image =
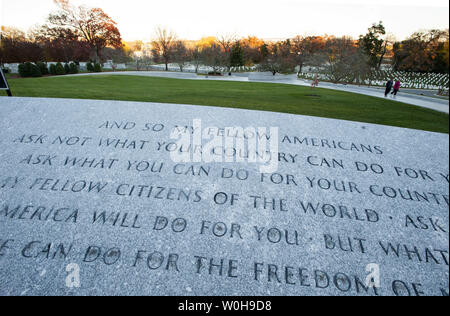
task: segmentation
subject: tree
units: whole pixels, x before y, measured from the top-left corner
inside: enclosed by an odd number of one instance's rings
[[[278,73],[288,72],[292,72],[295,66],[295,63],[292,57],[291,50],[291,45],[289,40],[283,42],[279,42],[266,46],[267,50],[267,55],[261,64],[260,68],[265,71],[270,71],[274,76]]]
[[[154,61],[157,63],[162,61],[165,65],[165,70],[167,71],[169,70],[168,65],[173,60],[174,50],[175,45],[177,41],[177,35],[172,31],[162,27],[157,27],[155,33],[156,33],[155,38],[152,42],[152,50]]]
[[[181,72],[183,72],[186,63],[189,61],[190,57],[188,50],[184,42],[180,40],[179,40],[175,42],[173,50],[173,60],[179,67]]]
[[[434,72],[448,73],[448,30],[432,30],[424,32],[417,32],[411,35],[407,40],[400,42],[394,43],[394,69],[400,71],[425,72]]]
[[[55,64],[51,64],[49,68],[49,73],[52,75],[56,75],[57,73],[56,66]]]
[[[143,69],[149,70],[152,61],[150,52],[142,41],[133,41],[135,42],[130,42],[126,43],[129,50],[129,56],[133,59],[136,64],[136,68],[139,72],[142,68]]]
[[[59,62],[56,65],[56,75],[64,75],[66,74],[64,66]]]
[[[241,46],[239,41],[236,41],[231,50],[230,61],[231,68],[232,67],[239,67],[244,66],[244,52]]]
[[[94,72],[102,72],[102,67],[100,63],[95,63],[94,68]]]
[[[45,60],[50,61],[68,62],[73,61],[86,61],[90,60],[91,54],[91,49],[88,43],[82,40],[70,29],[56,29],[48,28],[48,26],[44,25],[37,31],[38,33],[35,38],[36,42],[43,48],[44,52]]]
[[[37,63],[43,59],[43,51],[41,47],[31,38],[26,34],[18,29],[11,27],[6,27],[2,26],[1,29],[0,56],[0,63],[22,63],[31,61]]]
[[[311,36],[305,37],[297,36],[291,41],[292,47],[291,47],[294,59],[296,64],[299,68],[298,74],[301,73],[305,64],[313,60],[314,56],[322,52],[325,46],[325,42],[323,38],[319,36]]]
[[[347,83],[355,83],[359,85],[364,84],[367,82],[370,87],[375,76],[374,68],[371,67],[369,57],[359,48],[357,52],[347,57],[347,62],[348,60],[350,66],[350,70],[348,75],[346,79]]]
[[[31,67],[31,77],[42,77],[42,73],[40,69],[36,64],[32,64]]]
[[[358,58],[357,54],[360,52],[355,41],[348,37],[335,38],[333,37],[328,39],[323,53],[326,60],[324,68],[327,75],[328,79],[335,83],[344,82],[351,82],[351,80],[355,78],[355,70],[352,65],[355,63],[355,58]]]
[[[365,35],[361,35],[359,41],[359,46],[362,50],[369,58],[370,65],[375,68],[380,69],[382,62],[387,51],[387,42],[382,38],[386,33],[385,27],[383,26],[383,22],[380,21],[378,24],[375,23],[368,29],[368,33]]]
[[[199,69],[200,66],[203,61],[202,60],[202,52],[197,42],[194,47],[189,49],[188,52],[191,60],[194,64],[195,69],[195,73],[198,73]]]
[[[30,77],[32,74],[32,70],[33,64],[29,62],[25,62],[27,63],[20,64],[18,68],[20,76],[25,78],[26,77]]]
[[[202,52],[201,50],[202,59],[205,65],[210,67],[213,68],[213,72],[212,72],[214,75],[219,73],[219,69],[223,66],[223,57],[222,53],[223,53],[221,46],[217,43],[212,43],[207,47],[203,47]]]
[[[69,68],[70,74],[77,74],[79,71],[78,66],[74,63],[70,63]]]
[[[149,71],[152,64],[152,59],[150,56],[144,55],[135,56],[135,58],[134,59],[136,63],[136,67],[137,71],[140,71],[144,69],[148,71]]]
[[[435,58],[433,64],[433,72],[442,73],[448,73],[449,71],[449,44],[448,29],[447,31],[446,40],[442,41],[443,42],[438,43],[438,45],[435,52]]]
[[[67,63],[64,64],[64,69],[66,74],[70,74],[71,68],[70,70],[70,65]]]
[[[36,65],[38,66],[40,70],[42,75],[48,75],[49,73],[47,65],[43,62],[38,62]]]
[[[221,53],[223,67],[224,65],[230,74],[231,76],[231,56],[233,48],[237,40],[235,35],[233,34],[226,34],[228,35],[223,35],[218,37],[217,42],[220,46],[222,50],[222,55]]]
[[[266,56],[262,50],[265,44],[263,40],[253,36],[248,37],[240,40],[240,45],[242,48],[244,56],[244,64],[248,66],[252,66],[255,64],[260,64],[265,57]]]
[[[77,7],[70,4],[69,0],[54,0],[59,10],[55,13],[48,15],[48,23],[44,27],[49,32],[56,34],[61,34],[60,37],[68,33],[74,34],[73,36],[86,42],[90,48],[93,59],[98,61],[101,55],[102,49],[108,46],[120,48],[122,45],[121,35],[114,20],[110,17],[100,8],[88,8],[84,6]]]
[[[94,65],[90,62],[88,62],[86,66],[87,67],[87,71],[90,72],[94,72]]]
[[[107,47],[102,50],[102,56],[103,56],[108,60],[112,60],[114,64],[121,63],[126,63],[132,61],[133,59],[129,50],[125,49],[125,46],[120,48],[115,48]]]

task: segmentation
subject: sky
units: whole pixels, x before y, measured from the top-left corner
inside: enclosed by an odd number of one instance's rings
[[[116,21],[124,39],[128,41],[137,40],[150,41],[157,26],[168,27],[177,33],[180,38],[195,40],[207,36],[215,36],[227,34],[234,34],[240,36],[256,36],[266,39],[279,39],[292,37],[296,35],[321,35],[326,34],[339,36],[346,35],[356,38],[361,34],[365,34],[367,30],[374,22],[383,21],[388,33],[392,33],[398,40],[402,40],[418,30],[441,28],[449,28],[449,0],[220,0],[125,0],[71,0],[74,5],[84,4],[90,7],[100,7]],[[42,24],[48,14],[56,9],[53,0],[0,0],[0,24],[17,27],[25,31],[35,25]]]

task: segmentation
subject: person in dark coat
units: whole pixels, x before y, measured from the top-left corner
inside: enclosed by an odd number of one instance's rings
[[[385,95],[386,98],[388,95],[391,91],[394,84],[393,80],[391,79],[387,82],[386,86]]]

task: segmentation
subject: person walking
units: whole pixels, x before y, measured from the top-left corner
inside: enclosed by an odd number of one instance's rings
[[[311,88],[312,89],[319,86],[319,78],[318,74],[316,74],[312,83]]]
[[[389,79],[389,80],[386,85],[385,96],[386,98],[388,95],[392,90],[394,83],[392,79]]]
[[[396,97],[398,92],[399,92],[401,86],[401,82],[398,80],[397,79],[393,87],[393,92],[391,93],[394,97],[394,98]]]

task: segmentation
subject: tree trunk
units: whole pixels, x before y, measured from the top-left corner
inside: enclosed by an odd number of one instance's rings
[[[94,58],[96,58],[96,62],[99,63],[100,63],[100,52],[101,48],[97,46],[96,48],[96,52],[94,53],[96,53],[96,57]]]
[[[378,65],[377,70],[380,70],[381,68],[382,62],[386,53],[387,53],[387,42],[385,42],[384,48],[379,61]]]
[[[98,51],[96,47],[91,47],[90,52],[90,59],[95,63],[99,62],[98,61]]]

